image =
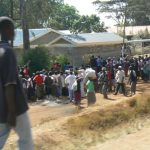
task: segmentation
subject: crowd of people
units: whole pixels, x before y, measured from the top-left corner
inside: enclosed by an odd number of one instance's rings
[[[70,101],[79,106],[82,98],[87,97],[88,106],[94,104],[96,101],[95,91],[103,94],[105,99],[108,99],[108,92],[114,92],[114,95],[116,95],[120,92],[126,96],[127,94],[125,84],[126,77],[128,81],[131,85],[130,94],[133,95],[136,93],[136,83],[140,78],[146,82],[150,79],[150,57],[146,55],[147,56],[140,56],[137,58],[131,58],[127,56],[122,56],[118,58],[112,57],[105,59],[101,58],[100,56],[96,57],[92,56],[88,65],[84,66],[74,69],[68,64],[64,72],[61,72],[59,63],[54,64],[53,69],[37,71],[36,73],[31,75],[30,70],[27,66],[17,68],[17,61],[12,47],[8,42],[14,40],[15,31],[14,24],[13,20],[7,17],[0,17],[0,67],[1,71],[0,86],[0,96],[1,94],[0,103],[0,150],[4,147],[6,141],[10,133],[13,128],[19,137],[18,142],[18,149],[27,150],[33,150],[34,146],[32,138],[31,128],[29,119],[27,111],[28,111],[28,107],[27,100],[35,100],[44,99],[45,97],[49,98],[51,96],[58,98],[68,97]],[[19,72],[19,77],[18,74],[18,70]]]
[[[59,69],[55,70],[54,68],[50,70],[42,70],[37,72],[31,76],[29,68],[26,66],[19,68],[19,71],[23,86],[25,92],[29,100],[40,100],[45,98],[49,98],[52,96],[57,99],[69,98],[70,102],[74,102],[75,104],[79,104],[82,98],[86,98],[84,97],[87,96],[88,102],[89,105],[96,102],[95,91],[100,93],[104,95],[104,98],[108,99],[108,92],[115,92],[112,94],[117,95],[118,91],[126,96],[128,94],[126,88],[126,84],[131,84],[130,94],[132,95],[136,94],[136,84],[138,79],[140,78],[146,82],[150,79],[150,57],[146,56],[139,56],[138,58],[134,57],[125,56],[121,56],[117,58],[111,57],[104,59],[100,56],[96,57],[92,56],[88,65],[73,69],[73,68],[69,67],[69,69],[63,72]],[[88,67],[95,71],[95,77],[89,77],[85,74]]]

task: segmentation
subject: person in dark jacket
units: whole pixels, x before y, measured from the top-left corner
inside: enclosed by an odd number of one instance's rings
[[[136,94],[136,89],[137,79],[137,75],[135,71],[131,65],[129,68],[130,72],[129,70],[129,82],[131,86],[130,90],[131,94],[131,96]]]
[[[15,130],[19,137],[18,144],[18,146],[19,150],[33,150],[33,142],[31,133],[30,124],[27,112],[28,108],[26,96],[25,96],[21,82],[19,79],[16,58],[12,47],[10,46],[9,41],[12,41],[14,38],[14,24],[12,20],[10,18],[6,17],[0,17],[0,38],[1,36],[0,43],[0,95],[0,149],[2,150],[12,128]]]

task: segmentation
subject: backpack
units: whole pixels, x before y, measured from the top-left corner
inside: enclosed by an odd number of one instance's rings
[[[52,77],[47,76],[45,79],[45,85],[47,86],[51,86],[53,82],[54,81],[50,78]]]

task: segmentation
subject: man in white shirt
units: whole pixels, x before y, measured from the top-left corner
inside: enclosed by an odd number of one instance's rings
[[[124,83],[125,75],[124,70],[123,72],[121,65],[120,67],[119,65],[118,70],[115,77],[117,84],[116,91],[114,95],[118,95],[117,94],[121,86],[123,94],[125,95],[125,90]]]
[[[74,92],[72,86],[75,81],[76,81],[76,77],[71,71],[70,74],[65,78],[65,82],[68,86],[69,95],[70,101],[71,103],[73,100],[74,96]]]

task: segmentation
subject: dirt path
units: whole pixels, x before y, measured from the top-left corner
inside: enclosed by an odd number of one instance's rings
[[[78,113],[74,105],[69,103],[69,104],[58,105],[54,106],[44,106],[37,104],[39,105],[30,105],[29,115],[30,117],[33,133],[34,139],[41,135],[41,134],[49,132],[52,133],[52,136],[57,136],[56,139],[63,140],[63,137],[67,138],[67,134],[62,131],[60,132],[62,124],[67,120],[65,119],[71,118],[69,117],[74,117],[83,113],[89,113],[98,109],[103,108],[109,105],[114,105],[124,100],[127,100],[131,97],[125,97],[121,94],[115,95],[111,94],[109,94],[109,100],[104,100],[102,95],[100,94],[96,94],[97,100],[96,104],[92,107],[87,108],[87,102],[86,100],[82,100],[82,105],[83,109],[81,109]],[[137,94],[141,94],[142,92],[146,90],[149,91],[150,89],[150,84],[148,83],[144,83],[144,85],[141,81],[137,86]],[[16,136],[13,134],[12,133],[8,140],[6,145],[9,145],[15,141],[16,141]],[[99,146],[101,147],[102,146],[105,148],[106,146],[106,149],[102,149],[103,150],[108,150],[106,145],[99,145],[97,147],[92,147],[94,148],[90,150],[99,150]],[[134,150],[134,149],[130,149],[126,148],[127,149],[112,149],[115,150]],[[111,143],[112,142],[108,143],[108,146],[112,147]],[[6,150],[11,150],[11,149],[6,146]],[[119,143],[119,140],[118,142],[118,146],[121,142],[121,138]],[[140,150],[148,150],[146,149],[139,149]],[[150,136],[150,131],[148,132],[147,132]],[[129,143],[132,143],[132,142],[129,141]],[[132,139],[128,139],[126,140],[130,140]],[[134,140],[133,140],[133,144],[134,144]],[[124,138],[123,136],[122,141]],[[139,150],[137,149],[135,149],[135,150]],[[143,135],[138,135],[141,136]],[[113,140],[112,143],[113,145]],[[61,132],[61,136],[60,134]]]
[[[117,139],[116,139],[109,141],[106,142],[93,147],[94,148],[90,148],[87,150],[111,150],[109,149],[114,150],[149,150],[150,148],[150,127],[147,127],[143,129],[142,130],[132,134],[123,136]]]
[[[43,122],[50,120],[55,120],[59,118],[67,117],[78,114],[77,113],[77,111],[74,105],[72,104],[62,104],[64,105],[48,106],[43,106],[39,105],[31,106],[30,107],[29,113],[32,125],[32,127],[37,126],[35,125],[40,124]],[[109,94],[109,100],[105,100],[101,94],[96,94],[97,100],[95,106],[97,109],[102,108],[108,105],[112,105],[124,100],[131,98],[132,97],[124,97],[122,94],[114,95],[112,94],[113,93]],[[148,83],[139,82],[137,86],[137,94],[140,94],[146,90],[150,90],[150,84]],[[92,108],[87,108],[87,102],[86,100],[82,100],[82,107],[85,108],[81,110],[80,113],[83,112],[91,111],[94,109]]]

